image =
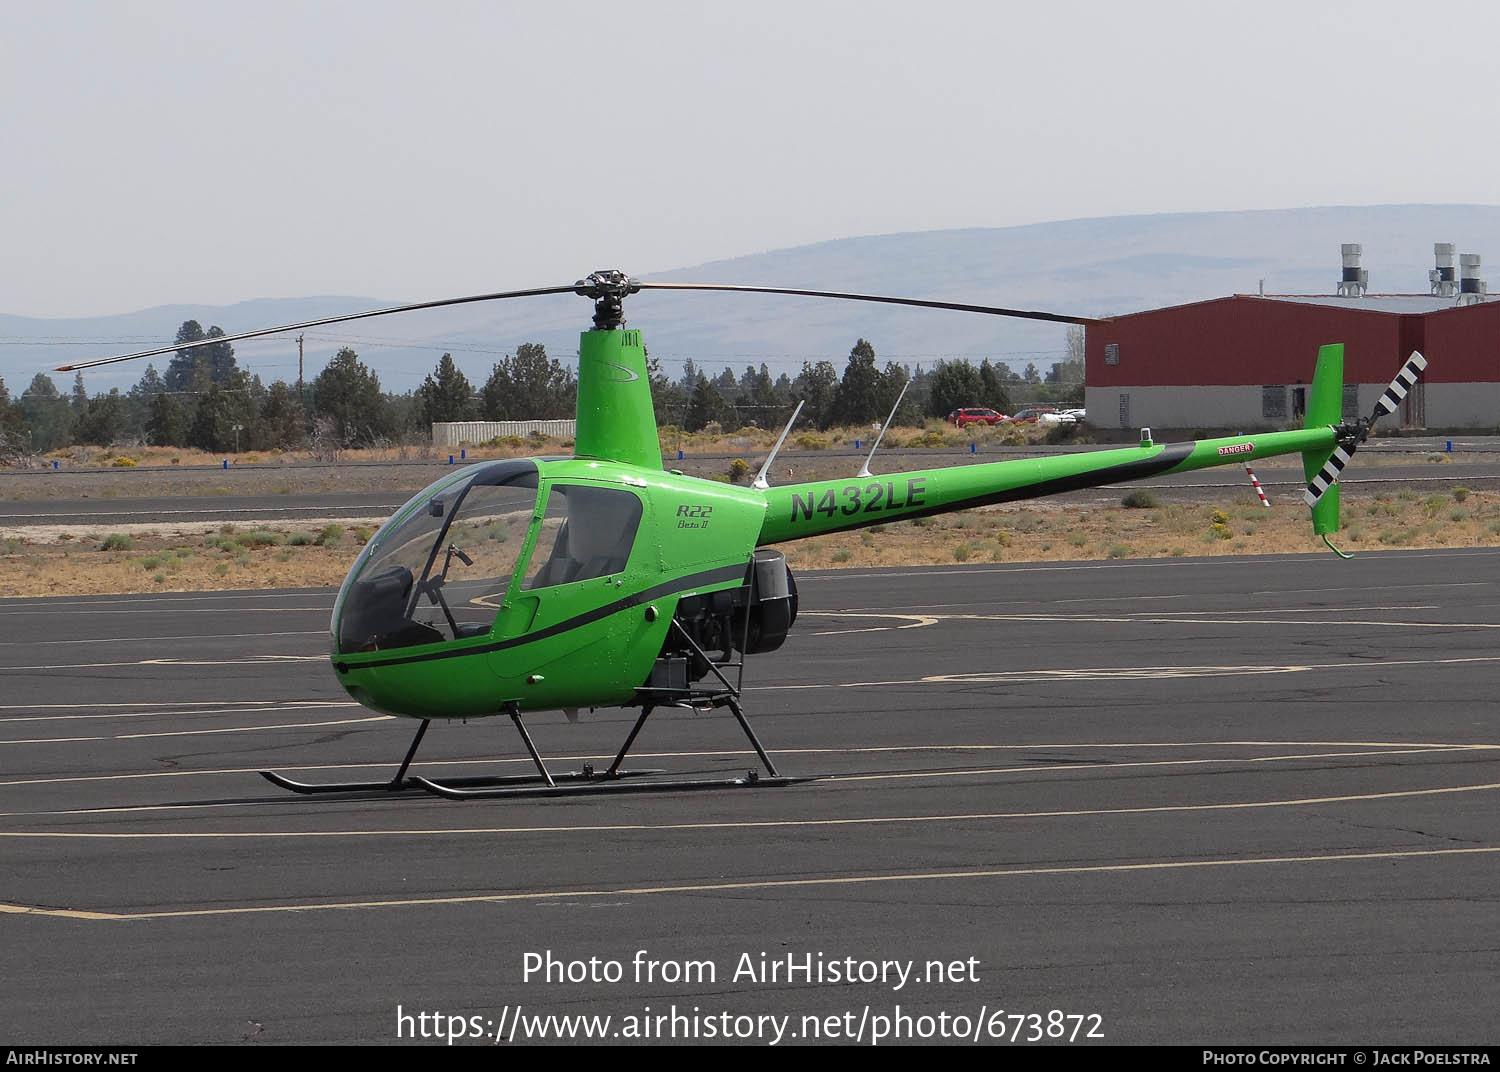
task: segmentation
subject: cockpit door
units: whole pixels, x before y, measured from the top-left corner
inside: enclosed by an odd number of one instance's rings
[[[641,586],[630,581],[651,565],[651,555],[633,556],[647,504],[632,488],[577,482],[553,482],[544,489],[545,503],[529,535],[530,554],[507,599],[496,628],[496,638],[526,640],[524,644],[507,646],[495,653],[495,670],[505,676],[535,673],[554,660],[585,647],[594,647],[602,664],[618,659],[630,629],[618,621],[619,613],[631,604],[627,597]]]

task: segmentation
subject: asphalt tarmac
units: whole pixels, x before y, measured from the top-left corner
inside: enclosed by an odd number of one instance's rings
[[[403,754],[415,725],[353,706],[336,685],[325,656],[331,590],[0,600],[0,1042],[12,1044],[324,1043],[537,1041],[594,1031],[605,1039],[907,1042],[945,1039],[1205,1044],[1494,1044],[1500,992],[1500,655],[1500,550],[1308,556],[833,572],[799,575],[803,613],[783,650],[751,660],[746,708],[782,772],[817,778],[782,788],[452,802],[417,793],[304,798],[278,791],[255,774],[268,767],[308,781],[385,776]],[[655,714],[634,751],[635,763],[701,776],[741,775],[756,762],[728,715]],[[528,762],[507,719],[433,726],[414,769],[430,777],[527,772]],[[528,721],[538,746],[560,770],[609,758],[634,714],[612,709],[570,724],[558,713]]]

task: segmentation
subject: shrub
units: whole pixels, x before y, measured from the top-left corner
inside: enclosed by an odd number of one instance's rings
[[[739,483],[748,475],[750,467],[748,463],[742,458],[736,458],[730,464],[728,471],[728,475],[731,483]]]
[[[317,546],[335,546],[341,541],[345,533],[344,528],[336,524],[330,524],[324,528],[314,541]]]
[[[1470,489],[1461,486],[1455,487],[1452,491],[1452,495],[1455,501],[1460,502],[1465,501],[1470,494]]]
[[[109,551],[130,550],[135,546],[132,538],[126,535],[118,533],[112,533],[105,537],[100,546],[100,550]]]
[[[373,535],[375,530],[368,526],[359,526],[354,531],[354,535],[361,545],[367,544]]]
[[[123,455],[114,459],[111,463],[112,467],[134,467],[138,464],[135,459],[131,457]]]
[[[306,532],[295,532],[288,536],[286,542],[288,546],[306,546],[315,544],[317,539],[313,534]]]
[[[282,538],[279,534],[263,529],[259,529],[237,536],[235,542],[241,546],[248,548],[257,548],[282,544]]]
[[[836,563],[842,563],[852,560],[854,556],[852,551],[846,549],[842,549],[835,552],[832,556],[832,561]]]
[[[1120,559],[1129,557],[1131,553],[1131,549],[1128,545],[1120,544],[1113,544],[1108,548],[1107,553],[1108,557],[1112,559]]]
[[[1134,509],[1153,509],[1159,507],[1162,503],[1151,491],[1144,489],[1135,489],[1124,495],[1121,501],[1123,507]]]

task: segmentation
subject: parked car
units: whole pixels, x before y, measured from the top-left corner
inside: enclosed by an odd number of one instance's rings
[[[1084,423],[1086,420],[1086,410],[1082,408],[1062,410],[1060,414],[1065,420],[1069,420],[1075,423]]]
[[[1044,406],[1026,408],[1018,412],[1008,419],[1014,423],[1031,423],[1054,424],[1063,423],[1055,407]]]
[[[973,423],[984,423],[991,426],[997,425],[1007,420],[1007,416],[989,408],[972,407],[956,409],[948,415],[948,421],[960,428]]]

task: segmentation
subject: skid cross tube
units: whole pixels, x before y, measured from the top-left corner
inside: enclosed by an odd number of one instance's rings
[[[710,670],[723,686],[723,691],[697,691],[690,688],[682,698],[685,706],[692,706],[693,700],[705,700],[714,707],[728,706],[772,779],[781,776],[753,730],[738,701],[742,688],[730,682],[685,629],[674,618],[670,627],[677,635]],[[655,706],[648,701],[608,771],[611,776],[615,773]],[[741,655],[739,680],[742,687],[744,659]],[[744,627],[745,640],[748,644],[748,613]]]

